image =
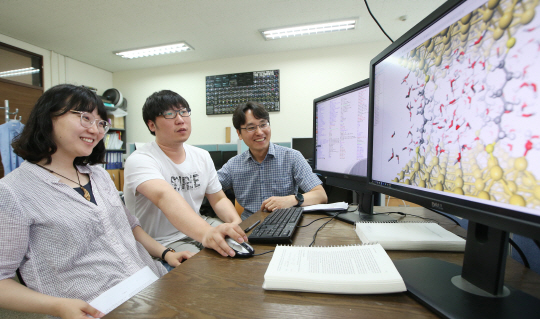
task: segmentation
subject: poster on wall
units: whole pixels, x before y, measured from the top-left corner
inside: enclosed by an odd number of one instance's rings
[[[279,70],[267,70],[263,71],[259,71],[229,74],[208,76],[206,78],[206,115],[232,114],[238,105],[249,101],[256,102],[264,106],[268,112],[275,112],[280,111],[279,76]]]

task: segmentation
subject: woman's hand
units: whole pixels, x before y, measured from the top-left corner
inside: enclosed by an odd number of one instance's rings
[[[59,298],[58,304],[55,308],[57,309],[57,313],[53,315],[60,317],[64,319],[89,319],[88,314],[93,318],[102,318],[105,314],[96,309],[86,302],[82,300],[76,299]]]
[[[165,256],[165,260],[170,266],[175,267],[179,266],[183,261],[188,259],[195,255],[195,253],[188,251],[183,251],[179,252],[168,252]]]

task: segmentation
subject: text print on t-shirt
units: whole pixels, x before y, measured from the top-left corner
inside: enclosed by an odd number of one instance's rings
[[[198,173],[194,173],[189,176],[171,176],[171,184],[177,192],[178,191],[183,191],[195,189],[201,186],[200,182],[199,181],[199,175]]]

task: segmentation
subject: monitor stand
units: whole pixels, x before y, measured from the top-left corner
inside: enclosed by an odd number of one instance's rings
[[[360,212],[357,207],[354,211],[350,211],[355,207],[350,204],[348,212],[341,213],[336,216],[336,219],[355,225],[354,224],[361,221],[366,222],[385,223],[392,222],[397,222],[397,220],[389,215],[378,213],[372,214]],[[335,214],[335,212],[328,214]]]
[[[379,199],[379,194],[371,192],[357,192],[353,191],[353,201],[362,203],[360,204],[362,205],[354,204],[349,205],[349,209],[345,212],[339,214],[334,218],[354,225],[358,222],[368,222],[381,223],[398,222],[395,218],[383,213],[374,213],[373,208],[374,204],[376,204]],[[327,213],[334,216],[335,212],[329,213]],[[356,200],[360,198],[360,201]]]
[[[469,221],[465,253],[463,263],[463,267],[437,259],[425,257],[418,258],[394,260],[395,265],[406,285],[409,294],[440,316],[446,318],[520,318],[538,318],[540,311],[540,300],[524,292],[504,285],[504,277],[507,254],[508,240],[508,233]]]

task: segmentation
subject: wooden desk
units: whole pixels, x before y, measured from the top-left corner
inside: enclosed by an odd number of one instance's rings
[[[205,249],[151,285],[110,313],[106,318],[188,318],[192,317],[217,318],[365,318],[436,318],[438,317],[405,293],[377,295],[340,295],[309,293],[274,291],[264,291],[262,287],[265,273],[273,253],[246,259],[220,257],[214,250]],[[318,233],[315,245],[321,246],[361,244],[352,225],[334,219]],[[510,258],[507,264],[506,280],[507,284],[540,298],[540,276]],[[462,262],[463,253],[388,251],[393,260],[399,259],[429,256],[458,264]],[[446,218],[420,208],[405,208],[407,212],[430,217],[439,220],[442,226],[464,236],[465,231]],[[307,227],[299,228],[294,241],[295,245],[309,245],[315,232],[327,219],[323,219]],[[259,212],[244,221],[241,226],[245,228],[269,214]],[[273,249],[274,245],[253,245],[257,254]],[[324,215],[305,215],[300,225],[304,225]],[[381,207],[379,211],[395,210],[397,207],[387,208]]]

